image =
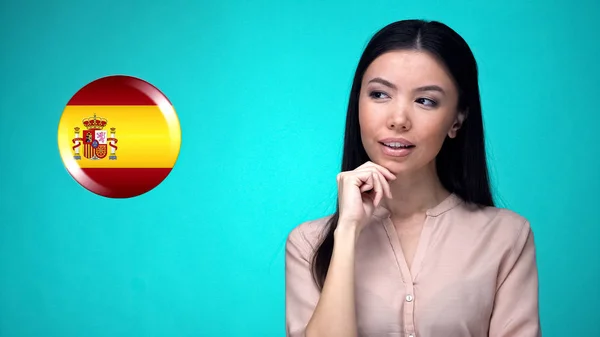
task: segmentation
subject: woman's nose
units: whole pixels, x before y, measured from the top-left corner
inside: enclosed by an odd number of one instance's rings
[[[393,129],[401,129],[406,130],[410,129],[411,125],[407,109],[405,106],[398,106],[392,113],[388,122],[388,126]]]

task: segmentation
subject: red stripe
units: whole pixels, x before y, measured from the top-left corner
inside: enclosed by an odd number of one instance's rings
[[[173,168],[87,168],[79,169],[75,172],[70,172],[77,181],[87,189],[95,193],[106,197],[115,198],[127,198],[137,196],[150,191],[164,180]]]
[[[140,79],[133,77],[121,75],[100,78],[86,85],[75,94],[68,103],[68,105],[150,105],[154,106],[164,102],[171,104],[165,96],[154,86]]]

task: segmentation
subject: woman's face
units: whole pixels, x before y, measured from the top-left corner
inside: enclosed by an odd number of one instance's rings
[[[434,58],[427,53],[416,51],[392,51],[379,56],[367,69],[363,77],[359,100],[359,121],[363,146],[372,161],[387,168],[395,173],[413,172],[429,165],[435,166],[434,160],[447,136],[454,138],[462,120],[462,115],[457,113],[458,93],[453,81],[442,65]],[[401,138],[415,146],[403,149],[392,149],[382,144],[387,138]]]

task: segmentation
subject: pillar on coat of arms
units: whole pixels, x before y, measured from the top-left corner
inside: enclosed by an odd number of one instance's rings
[[[111,148],[111,153],[109,157],[109,160],[116,160],[117,158],[116,153],[117,147],[115,144],[117,143],[117,139],[115,137],[116,128],[111,128],[111,135],[109,139],[108,138],[109,144],[109,145]]]
[[[75,152],[74,155],[74,159],[78,160],[82,159],[81,158],[79,151],[79,147],[81,146],[81,142],[82,138],[79,137],[79,132],[80,128],[79,127],[75,127],[74,129],[75,133],[75,138],[73,139],[73,143],[76,145],[72,147]]]

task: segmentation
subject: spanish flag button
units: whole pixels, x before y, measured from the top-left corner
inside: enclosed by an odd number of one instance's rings
[[[120,75],[100,78],[86,85],[71,98],[63,112],[58,129],[58,141],[59,151],[67,171],[81,186],[98,195],[111,198],[128,198],[138,196],[151,190],[160,184],[171,172],[179,155],[181,140],[181,133],[179,120],[171,103],[161,91],[147,82],[134,77]]]

